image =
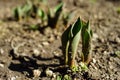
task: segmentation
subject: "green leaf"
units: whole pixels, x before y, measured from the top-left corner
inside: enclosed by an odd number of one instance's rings
[[[27,2],[22,8],[23,13],[24,11],[24,15],[28,15],[32,9],[32,5],[33,6],[31,2],[28,0],[27,1]]]
[[[72,72],[78,72],[79,71],[79,67],[77,66],[72,66],[71,68]]]
[[[91,48],[91,39],[93,34],[91,28],[90,30],[89,20],[87,23],[83,23],[82,31],[81,36],[82,34],[82,50],[83,56],[82,57],[84,63],[85,61],[87,65],[88,64],[90,59],[91,53],[90,54]]]
[[[89,70],[88,69],[87,65],[82,62],[81,61],[80,66],[81,70],[85,71]]]
[[[81,27],[82,27],[81,23],[80,18],[78,18],[74,25],[73,25],[71,29],[72,33],[72,42],[71,43],[72,55],[74,58],[76,51],[77,53],[77,48],[79,43],[80,37]]]
[[[91,30],[89,25],[89,21],[85,24],[84,25],[82,28],[82,34],[81,32],[82,36],[83,45],[86,45],[91,41],[91,38],[93,34],[92,35],[92,30]],[[87,47],[88,46],[86,46],[86,47]]]
[[[74,61],[75,57],[76,53],[77,53],[77,49],[79,42],[80,38],[80,34],[82,26],[82,21],[81,23],[80,18],[78,18],[74,24],[72,26],[70,25],[63,34],[62,37],[62,46],[64,51],[62,52],[65,52],[65,60],[67,64],[70,63],[70,64],[68,65],[72,65],[71,67],[71,68],[74,67],[76,66],[74,66],[75,62],[74,63],[73,61],[73,65],[71,64],[73,60]]]
[[[20,6],[19,6],[15,8],[14,11],[14,16],[17,20],[18,19],[23,16],[23,14],[22,10]]]
[[[90,39],[90,35],[87,29],[84,34],[83,41],[84,39],[83,43],[84,41],[84,45],[87,45],[88,44]],[[87,47],[88,46],[86,46],[86,47]]]
[[[42,9],[38,9],[37,11],[37,15],[40,17],[42,17],[40,18],[44,21],[48,19],[47,13],[46,15],[45,13]]]
[[[68,55],[70,42],[70,30],[72,26],[70,25],[64,32],[62,35],[61,42],[62,40],[62,48],[64,55],[65,60],[65,64],[68,64]]]
[[[91,31],[89,25],[89,20],[86,25],[86,29],[83,36],[84,41],[83,39],[85,45],[87,46],[85,47],[89,47],[89,46],[91,42],[92,33],[92,29]]]
[[[120,51],[116,51],[115,54],[116,56],[120,58]]]
[[[93,33],[91,29],[90,32],[91,38],[93,35]]]
[[[56,28],[57,23],[59,19],[60,15],[62,11],[62,9],[63,3],[61,3],[58,5],[53,9],[50,9],[49,7],[47,16],[48,20],[48,25],[53,28]]]
[[[55,80],[62,80],[62,76],[57,76],[57,79]]]
[[[66,46],[68,41],[69,41],[71,37],[70,38],[71,34],[70,36],[70,31],[72,26],[70,25],[64,32],[62,35],[62,39],[61,37],[62,41],[62,45],[65,46]]]
[[[120,8],[119,6],[116,10],[119,15],[120,13]]]
[[[22,6],[16,7],[14,10],[14,14],[15,18],[20,19],[20,18],[28,16],[28,15],[32,8],[32,3],[28,0],[26,4]]]
[[[18,8],[17,6],[14,10],[14,14],[13,12],[15,18],[19,18],[19,13]]]
[[[71,29],[72,31],[72,35],[75,36],[79,31],[80,33],[81,26],[82,28],[81,22],[79,17],[77,20],[73,25]]]
[[[66,74],[65,76],[64,74],[63,80],[72,80],[70,76]]]
[[[39,28],[39,26],[37,25],[31,25],[30,24],[29,29],[34,30],[38,30]]]
[[[37,13],[39,17],[41,17],[43,19],[45,15],[44,11],[42,9],[38,9]]]
[[[54,10],[55,14],[56,14],[62,11],[62,9],[63,3],[61,3],[55,7]]]

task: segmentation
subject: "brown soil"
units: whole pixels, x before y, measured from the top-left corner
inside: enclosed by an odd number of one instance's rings
[[[61,48],[61,41],[60,39],[64,29],[64,25],[58,24],[60,25],[58,29],[53,29],[49,27],[48,27],[43,30],[38,31],[34,31],[26,29],[27,25],[26,27],[27,22],[20,22],[9,19],[9,17],[12,17],[12,9],[19,5],[21,5],[25,2],[20,0],[19,1],[13,0],[0,0],[0,80],[57,80],[53,77],[55,76],[50,77],[45,74],[45,70],[49,68],[54,74],[58,75],[62,74],[66,74],[64,69],[59,69],[60,66],[62,66],[63,58],[62,59],[63,55]],[[92,61],[90,62],[89,69],[88,71],[81,74],[81,72],[72,74],[70,75],[74,78],[72,79],[82,80],[80,79],[87,80],[120,80],[120,57],[115,54],[116,51],[120,51],[120,15],[117,11],[117,8],[120,7],[120,1],[118,0],[67,0],[63,0],[63,1],[66,6],[66,10],[74,12],[72,21],[73,21],[79,16],[86,20],[90,20],[92,30],[93,30],[92,51]],[[48,4],[52,6],[56,5],[59,1],[59,0],[54,1],[50,0]],[[33,71],[36,70],[36,69],[41,72],[41,76],[35,77],[38,74],[33,74]],[[79,46],[78,53],[79,54],[81,48]],[[80,57],[77,57],[78,62],[79,64]],[[34,19],[33,22],[35,22]]]

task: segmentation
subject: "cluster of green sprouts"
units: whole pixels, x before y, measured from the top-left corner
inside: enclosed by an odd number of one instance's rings
[[[41,3],[39,2],[38,2],[27,0],[26,4],[22,5],[24,6],[19,6],[14,9],[14,18],[19,21],[25,19],[29,17],[35,17],[36,19],[36,17],[41,19],[42,23],[46,23],[44,22],[48,23],[44,26],[49,26],[55,28],[60,15],[62,11],[63,3],[58,4],[57,6],[53,8],[48,8],[50,7],[46,6],[47,10],[46,8],[47,11],[46,11],[40,7],[38,7],[42,5],[38,3]]]
[[[78,46],[80,39],[81,38],[83,39],[81,39],[82,41],[82,51],[81,53],[82,57],[81,55],[82,63],[85,63],[83,64],[88,65],[90,61],[91,57],[91,51],[90,53],[91,49],[91,45],[92,31],[90,28],[89,21],[87,23],[82,21],[79,17],[76,22],[72,25],[69,26],[62,35],[62,40],[61,38],[62,42],[62,46],[64,55],[65,65],[67,65],[73,70],[77,68],[77,64],[75,59],[77,51]]]
[[[49,13],[45,13],[42,9],[39,9],[37,13],[38,15],[41,19],[43,21],[47,20],[48,24],[48,26],[51,26],[56,27],[57,22],[62,11],[63,3],[59,3],[61,4],[58,4],[55,8],[51,9],[49,7],[48,12]]]
[[[33,6],[31,2],[27,0],[26,4],[22,6],[19,6],[15,8],[13,14],[14,14],[14,18],[17,20],[23,20],[21,19],[26,18],[30,16],[33,9]]]

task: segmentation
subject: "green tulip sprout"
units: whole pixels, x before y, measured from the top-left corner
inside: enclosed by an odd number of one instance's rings
[[[42,22],[46,21],[47,20],[47,16],[45,12],[41,9],[38,9],[37,11],[37,15],[41,18]]]
[[[69,26],[67,30],[63,33],[62,37],[62,41],[63,51],[65,54],[65,64],[70,66],[70,68],[72,68],[76,67],[75,56],[77,52],[77,48],[79,43],[80,38],[80,34],[82,26],[82,24],[80,20],[80,18],[78,18],[76,22],[74,24]]]
[[[77,67],[76,63],[75,58],[77,51],[78,45],[81,37],[83,39],[81,39],[82,41],[82,53],[81,51],[82,57],[81,55],[82,60],[82,64],[86,65],[90,62],[91,56],[91,51],[90,53],[91,49],[91,45],[92,31],[90,28],[89,23],[89,21],[86,23],[81,20],[80,19],[79,17],[76,22],[72,25],[69,26],[62,35],[61,42],[62,40],[62,46],[64,55],[65,65],[67,65],[74,71],[76,71]],[[87,69],[86,67],[85,69]]]
[[[28,17],[28,14],[29,16],[31,9],[32,11],[32,3],[29,1],[27,1],[25,5],[16,7],[14,10],[14,16],[16,20],[22,20],[20,19]]]
[[[91,28],[90,30],[89,20],[87,23],[83,22],[83,25],[81,33],[82,39],[82,60],[86,65],[89,64],[89,63],[91,59],[91,42],[92,36],[93,34]]]
[[[23,13],[21,7],[16,7],[14,10],[14,16],[16,19],[17,20],[21,20],[23,16]]]
[[[54,28],[55,28],[60,15],[62,11],[63,3],[58,4],[54,9],[49,9],[49,13],[47,14],[48,18],[48,25]]]

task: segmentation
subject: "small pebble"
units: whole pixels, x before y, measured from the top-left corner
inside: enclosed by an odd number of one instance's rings
[[[48,41],[51,42],[53,42],[55,39],[53,35],[51,35]]]
[[[48,46],[50,44],[47,42],[42,42],[43,46]]]
[[[16,77],[11,77],[10,80],[16,80]]]
[[[3,54],[4,52],[4,50],[2,49],[0,49],[0,54]]]
[[[54,73],[53,74],[53,78],[56,78],[57,75]]]
[[[111,69],[115,68],[114,67],[111,62],[108,62],[110,70]]]
[[[36,56],[40,55],[40,53],[38,49],[34,49],[33,52],[35,55]]]
[[[53,71],[49,69],[46,69],[46,76],[52,77],[53,75]]]
[[[60,55],[61,54],[57,51],[55,51],[53,52],[54,56],[59,57]]]
[[[97,69],[97,68],[92,62],[91,65],[96,71]]]
[[[35,69],[34,71],[33,69],[33,76],[35,77],[39,77],[41,75],[41,71],[39,69]]]
[[[93,57],[93,63],[96,63],[96,61]]]
[[[120,38],[117,37],[116,40],[117,43],[120,43]]]
[[[0,63],[0,67],[2,67],[3,69],[4,66],[5,65]]]
[[[103,55],[107,55],[108,53],[109,52],[105,51],[104,50]]]
[[[16,80],[16,78],[15,77],[11,77],[11,80]]]
[[[112,62],[113,61],[113,57],[110,57],[109,60],[110,61]]]
[[[94,33],[93,36],[93,41],[95,41],[98,37],[98,35]]]

